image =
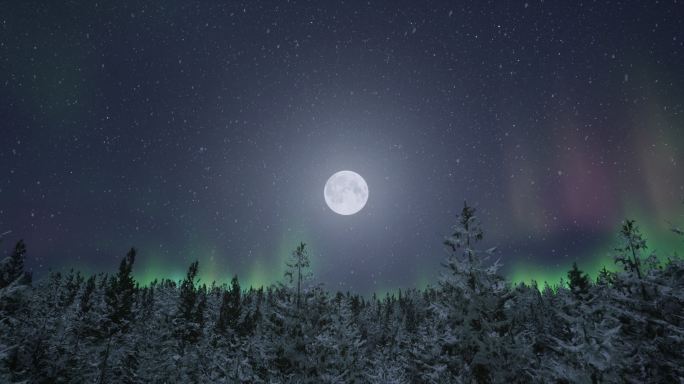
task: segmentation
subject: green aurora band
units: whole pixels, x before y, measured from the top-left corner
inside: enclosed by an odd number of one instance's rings
[[[198,260],[200,267],[199,279],[201,283],[210,284],[215,281],[217,285],[228,284],[233,275],[237,274],[243,287],[251,287],[256,288],[270,285],[283,280],[286,261],[292,251],[301,240],[307,238],[305,231],[300,229],[284,232],[273,257],[263,254],[254,254],[253,263],[242,271],[225,268],[217,261],[224,259],[213,247],[189,249],[186,253],[191,260]],[[546,282],[552,287],[567,279],[567,272],[576,260],[581,269],[594,278],[603,267],[613,272],[618,269],[612,258],[612,251],[619,243],[616,226],[615,234],[607,234],[601,244],[587,253],[554,266],[517,262],[506,276],[513,284],[537,282],[541,290]],[[663,262],[674,255],[684,253],[684,243],[681,238],[672,233],[663,225],[651,220],[646,220],[642,215],[634,215],[646,240],[649,247],[648,252],[655,252],[659,259]],[[154,252],[151,246],[149,251],[145,251],[136,269],[136,279],[144,285],[163,278],[178,282],[185,277],[185,270],[179,269],[166,262],[160,252]],[[414,288],[421,289],[438,284],[439,271],[420,270],[413,284],[406,286],[380,286],[373,292],[381,298],[388,294],[395,294],[400,290],[405,290]],[[313,274],[317,275],[319,265],[314,246],[308,242]]]
[[[212,246],[196,247],[182,250],[187,257],[187,265],[196,260],[199,262],[199,283],[210,285],[213,281],[218,285],[228,284],[234,275],[238,275],[242,287],[251,287],[256,288],[269,285],[283,280],[285,269],[285,264],[293,249],[303,240],[311,237],[302,229],[284,231],[276,249],[270,256],[259,250],[253,251],[251,266],[235,266],[234,269],[225,265],[222,261],[229,258]],[[145,286],[155,280],[168,279],[177,282],[184,278],[187,270],[167,262],[163,253],[157,246],[142,247],[142,256],[138,258],[134,272],[136,280]],[[315,275],[318,265],[316,257],[311,257],[311,265]],[[315,245],[306,240],[310,255],[314,256]],[[209,241],[197,241],[201,244],[209,244]]]
[[[267,286],[283,280],[286,260],[301,240],[305,241],[309,249],[314,276],[320,275],[322,265],[314,243],[310,242],[311,237],[301,224],[291,229],[282,231],[278,244],[272,252],[256,251],[252,256],[252,264],[240,266],[228,266],[222,261],[228,259],[227,255],[223,254],[206,239],[192,239],[194,243],[203,245],[183,249],[188,265],[195,260],[199,261],[200,271],[199,276],[200,282],[209,285],[215,281],[217,285],[228,284],[233,276],[237,274],[243,288]],[[567,278],[567,272],[575,262],[594,279],[603,267],[613,272],[618,269],[613,260],[612,254],[615,247],[619,245],[618,233],[619,223],[616,223],[612,232],[606,233],[600,243],[591,250],[557,264],[551,265],[517,262],[508,269],[506,276],[513,284],[537,282],[541,290],[546,282],[553,287]],[[624,204],[626,217],[635,219],[647,241],[649,252],[654,252],[662,263],[675,254],[684,255],[684,240],[669,230],[669,221],[677,222],[678,218],[674,212],[672,218],[666,218],[661,215],[646,215],[634,202],[625,200]],[[168,263],[166,252],[154,243],[143,244],[134,272],[137,281],[142,285],[146,285],[155,280],[168,279],[178,282],[184,278],[187,266],[182,267],[174,263]],[[437,285],[440,272],[439,265],[418,268],[412,282],[405,282],[401,285],[378,285],[374,291],[377,297],[383,297],[387,294],[395,294],[400,290],[415,288],[420,289]],[[92,266],[84,264],[76,266],[65,266],[62,271],[68,268],[75,268],[86,274],[98,272]],[[505,265],[506,255],[499,255]]]
[[[580,269],[587,273],[593,280],[604,267],[610,271],[616,271],[620,268],[615,263],[613,257],[613,251],[620,243],[618,236],[618,227],[616,226],[614,233],[606,235],[600,245],[583,255],[579,255],[576,259],[553,266],[534,265],[520,262],[515,264],[508,277],[513,284],[537,282],[541,290],[545,282],[552,286],[559,284],[562,280],[567,281],[567,273],[571,268],[573,262],[577,262]],[[638,214],[636,209],[632,208],[627,210],[636,214],[626,216],[635,219],[647,243],[648,249],[642,256],[654,253],[662,263],[675,255],[680,255],[684,253],[684,241],[668,229],[664,221],[647,220],[643,215]]]

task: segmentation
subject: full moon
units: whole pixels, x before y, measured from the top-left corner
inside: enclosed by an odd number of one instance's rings
[[[344,170],[332,175],[327,181],[324,188],[324,197],[327,204],[331,210],[340,215],[351,215],[357,213],[364,207],[368,199],[369,192],[368,187],[364,179],[358,174],[352,171]]]

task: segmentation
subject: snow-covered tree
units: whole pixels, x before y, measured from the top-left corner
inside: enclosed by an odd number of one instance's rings
[[[30,274],[24,273],[24,261],[26,250],[23,240],[19,240],[15,246],[13,252],[6,258],[0,261],[0,289],[8,286],[17,280],[22,279],[17,285],[25,285],[31,282]]]
[[[284,276],[289,279],[288,282],[291,286],[296,283],[296,306],[298,310],[301,306],[301,294],[303,282],[311,277],[310,271],[308,269],[310,266],[310,261],[306,244],[301,242],[292,253],[289,260],[286,263],[287,269]]]
[[[126,350],[129,345],[126,341],[125,335],[129,329],[134,315],[132,311],[134,298],[136,291],[136,286],[132,274],[132,270],[136,255],[136,248],[131,248],[124,259],[121,261],[118,273],[109,281],[109,285],[105,291],[106,313],[107,322],[103,326],[105,331],[106,341],[105,349],[102,355],[102,360],[100,364],[100,373],[98,382],[102,384],[108,381],[110,357],[113,342],[122,341],[115,350],[114,366],[115,370],[120,370],[121,358],[119,355]]]
[[[647,249],[647,244],[634,220],[627,220],[623,222],[619,233],[621,244],[615,248],[614,260],[616,264],[621,264],[627,273],[625,283],[628,289],[635,285],[638,285],[643,299],[647,300],[648,296],[642,276],[642,266],[643,262],[641,253]]]
[[[484,236],[480,222],[475,214],[476,209],[465,204],[453,229],[453,234],[444,240],[451,252],[444,266],[447,271],[442,275],[441,284],[443,292],[441,302],[437,303],[436,309],[445,323],[443,339],[443,348],[448,354],[461,357],[448,362],[448,368],[458,379],[485,382],[493,380],[498,361],[506,358],[508,340],[504,337],[510,326],[504,306],[510,297],[503,277],[498,274],[499,262],[487,264],[488,256],[494,253],[494,248],[483,252],[473,248]]]
[[[449,253],[439,286],[391,292],[382,297],[329,291],[311,283],[308,261],[303,243],[292,253],[284,283],[244,290],[235,276],[230,282],[213,282],[210,289],[198,282],[198,263],[191,264],[183,281],[162,280],[139,286],[132,277],[134,249],[124,258],[116,275],[83,276],[78,271],[54,272],[28,286],[21,277],[0,289],[0,383],[162,383],[166,382],[259,383],[494,383],[504,382],[609,383],[680,382],[684,376],[684,321],[684,261],[675,255],[656,263],[654,254],[645,254],[646,244],[634,223],[621,228],[621,244],[616,258],[624,270],[613,272],[604,268],[593,283],[576,264],[558,284],[509,284],[498,272],[498,263],[489,261],[493,250],[478,250],[484,234],[474,208],[465,205],[451,234],[445,240]],[[9,292],[20,292],[13,305],[7,300]],[[15,247],[14,255],[24,255],[23,247]]]
[[[241,291],[239,281],[237,276],[234,276],[231,282],[231,289],[223,291],[221,306],[219,310],[219,317],[216,323],[216,331],[220,333],[224,333],[228,330],[237,331],[239,322],[241,315]]]
[[[571,270],[567,272],[568,280],[568,286],[573,295],[580,297],[587,294],[590,287],[590,283],[589,276],[578,268],[576,261],[573,265]]]

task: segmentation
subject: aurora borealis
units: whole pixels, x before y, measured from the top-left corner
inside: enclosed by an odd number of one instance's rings
[[[684,224],[684,33],[682,2],[594,4],[548,1],[472,2],[341,2],[337,4],[275,1],[206,3],[156,1],[52,4],[25,0],[0,4],[0,133],[0,233],[11,230],[2,242],[2,253],[10,252],[10,243],[23,237],[28,247],[28,266],[38,278],[49,271],[74,267],[89,272],[112,272],[131,245],[140,249],[135,271],[142,283],[161,277],[180,278],[191,261],[199,260],[202,280],[226,282],[236,273],[245,286],[268,284],[281,278],[286,256],[301,240],[310,245],[314,275],[329,288],[367,293],[435,284],[444,254],[442,243],[465,199],[477,207],[485,228],[485,247],[496,246],[505,272],[513,280],[558,281],[575,261],[589,273],[613,264],[610,254],[621,219],[634,217],[660,258],[684,249],[681,239],[668,231],[668,222]],[[321,192],[327,177],[344,168],[356,171],[367,180],[371,196],[362,212],[348,217],[333,214],[326,206]]]

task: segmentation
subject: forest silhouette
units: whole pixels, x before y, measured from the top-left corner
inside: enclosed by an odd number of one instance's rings
[[[19,240],[10,256],[0,263],[0,383],[236,383],[469,383],[676,383],[684,379],[684,263],[676,254],[661,258],[651,252],[635,221],[623,221],[613,253],[618,272],[604,268],[594,281],[575,264],[560,285],[512,284],[499,273],[499,264],[490,257],[493,251],[476,248],[485,235],[474,208],[465,204],[444,244],[450,252],[443,264],[443,275],[436,285],[368,298],[356,294],[328,291],[312,277],[307,246],[302,242],[290,255],[282,281],[265,287],[243,289],[236,275],[229,284],[199,284],[199,263],[193,262],[181,282],[164,279],[142,286],[131,276],[138,252],[132,248],[122,260],[117,273],[85,276],[78,271],[55,272],[35,283],[24,269],[26,246]],[[683,232],[674,226],[671,231],[681,236]]]

